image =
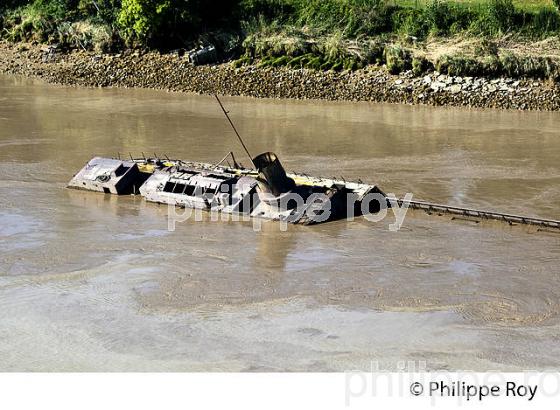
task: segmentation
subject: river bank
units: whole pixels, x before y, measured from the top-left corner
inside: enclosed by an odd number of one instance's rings
[[[74,86],[97,87],[135,87],[204,94],[217,92],[224,95],[266,98],[314,99],[329,100],[362,101],[414,104],[424,104],[436,106],[454,106],[532,110],[560,110],[560,87],[552,81],[505,78],[463,77],[441,74],[436,71],[417,77],[410,70],[394,76],[384,69],[373,66],[355,71],[319,71],[307,69],[292,69],[284,67],[260,67],[256,65],[237,67],[230,63],[193,67],[186,59],[175,54],[165,54],[127,50],[118,54],[97,54],[90,51],[74,50],[68,53],[59,52],[47,53],[42,45],[0,42],[0,72],[42,79],[49,83]]]

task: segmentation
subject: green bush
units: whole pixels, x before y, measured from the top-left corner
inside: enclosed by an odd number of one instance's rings
[[[3,0],[0,4],[0,11],[4,10],[5,9],[14,9],[28,4],[30,2],[27,0]]]
[[[3,19],[3,25],[7,34],[7,38],[12,41],[20,41],[35,40],[41,42],[55,41],[55,37],[57,30],[57,25],[60,24],[66,15],[67,9],[67,3],[62,0],[37,0],[29,4],[6,14]]]
[[[244,55],[239,58],[240,59],[235,60],[232,62],[232,66],[235,68],[239,68],[245,65],[250,65],[253,61],[251,57],[246,55]]]
[[[500,60],[502,68],[503,73],[508,76],[512,77],[523,76],[523,67],[521,66],[519,58],[515,54],[508,52],[501,56],[500,55]]]
[[[343,67],[343,63],[339,61],[337,62],[336,62],[331,66],[331,70],[336,71],[341,71]]]
[[[409,8],[397,8],[392,14],[391,19],[392,31],[401,34],[414,36],[420,38],[426,37],[429,33],[431,29],[430,22],[425,17],[425,12],[423,9]]]
[[[482,74],[488,76],[495,76],[499,75],[503,72],[503,68],[500,59],[496,56],[488,56],[483,58],[482,65]]]
[[[445,35],[454,34],[467,28],[468,28],[474,16],[472,12],[467,8],[460,4],[437,0],[433,0],[425,9],[423,18],[430,28],[431,33],[438,35]]]
[[[505,75],[511,77],[520,77],[546,79],[552,79],[557,81],[560,77],[560,67],[559,60],[553,59],[549,57],[519,56],[513,53],[509,52],[499,56],[493,55],[488,55],[481,59],[474,58],[458,55],[447,55],[440,57],[436,63],[436,69],[440,72],[455,76],[477,76],[484,75],[490,77]]]
[[[443,55],[436,61],[436,65],[435,67],[439,72],[454,76],[478,76],[483,72],[484,68],[483,64],[476,59],[460,55]]]
[[[362,51],[363,63],[382,64],[384,60],[384,55],[385,45],[381,41],[377,40],[378,41],[368,41],[360,45]]]
[[[330,60],[334,60],[342,58],[347,54],[347,48],[341,31],[337,31],[327,37],[322,45],[322,51],[326,58]]]
[[[513,0],[491,0],[487,5],[483,7],[481,12],[476,20],[471,24],[471,28],[476,32],[489,35],[501,35],[506,33],[515,29],[518,24],[518,19],[523,16],[516,9],[512,1]]]
[[[432,63],[426,58],[422,56],[414,56],[412,60],[412,69],[413,73],[416,77],[421,75],[433,67]]]
[[[398,74],[401,72],[411,68],[411,56],[409,51],[399,46],[389,46],[385,48],[384,55],[388,71],[392,74]]]
[[[273,67],[288,66],[292,68],[305,68],[315,70],[320,70],[325,71],[330,70],[339,71],[343,69],[353,71],[364,67],[364,63],[354,56],[348,56],[335,59],[327,59],[324,55],[309,53],[305,55],[294,57],[283,56],[279,57],[269,56],[260,60],[259,66],[262,67],[272,66]],[[240,60],[237,60],[234,64],[235,68],[241,66]]]
[[[286,55],[284,55],[282,56],[277,58],[271,61],[270,65],[274,67],[277,67],[287,65],[291,58]]]
[[[118,22],[126,41],[130,42],[137,40],[144,42],[150,37],[155,34],[162,24],[166,14],[170,8],[170,2],[167,0],[122,0],[122,8],[118,17]]]
[[[323,59],[321,56],[313,56],[315,57],[311,57],[306,65],[307,68],[316,70],[320,70],[325,61]]]
[[[121,7],[121,0],[79,0],[76,9],[77,9],[76,14],[83,19],[88,19],[98,23],[102,23],[112,25],[116,23]]]
[[[240,0],[238,7],[238,18],[247,21],[257,18],[261,18],[267,21],[276,20],[283,17],[288,17],[293,15],[295,11],[294,6],[290,0]]]
[[[353,71],[359,68],[359,61],[354,57],[347,57],[343,59],[343,68],[346,70]]]
[[[486,38],[483,38],[476,46],[474,51],[476,56],[481,57],[490,55],[497,56],[498,54],[499,48],[496,42]]]
[[[113,31],[108,25],[102,24],[96,24],[84,22],[73,22],[75,23],[64,22],[59,25],[57,29],[58,33],[58,42],[63,45],[72,48],[81,48],[90,50],[92,49],[97,52],[106,52],[110,50],[112,46],[113,36]]]
[[[553,34],[560,29],[560,14],[556,10],[549,8],[545,8],[540,10],[532,16],[531,21],[529,25],[528,30],[526,30],[527,34],[537,33],[539,35]]]
[[[343,31],[346,36],[356,36],[362,34],[366,34],[371,35],[380,33],[385,31],[389,28],[388,17],[389,10],[386,4],[385,0],[293,0],[294,8],[295,21],[301,25],[307,25],[323,31],[330,31],[336,29]]]
[[[307,63],[308,62],[308,58],[304,55],[300,56],[298,56],[291,59],[288,64],[291,68],[300,68],[304,67]]]
[[[513,56],[513,58],[517,60],[515,64],[515,72],[517,72],[519,76],[522,76],[534,78],[558,80],[559,74],[559,65],[558,60],[554,60],[550,57],[534,56]],[[511,65],[507,67],[510,71],[513,66]]]

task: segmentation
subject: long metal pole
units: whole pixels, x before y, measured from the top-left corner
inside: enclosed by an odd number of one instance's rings
[[[256,167],[253,161],[253,158],[249,152],[241,137],[229,116],[227,111],[226,111],[219,98],[217,94],[214,94],[215,97],[217,101],[229,122],[235,133],[238,139],[245,151],[254,167],[256,168]]]
[[[501,221],[504,221],[511,224],[518,224],[533,225],[550,228],[560,229],[560,221],[556,220],[545,219],[490,211],[478,210],[470,208],[464,208],[441,204],[432,203],[421,201],[406,201],[403,199],[398,199],[397,201],[401,207],[404,202],[408,202],[410,208],[423,210],[428,213],[442,213],[469,218],[489,219]]]

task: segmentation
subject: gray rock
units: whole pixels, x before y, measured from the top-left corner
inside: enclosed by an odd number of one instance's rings
[[[430,86],[432,90],[436,92],[440,91],[440,90],[445,88],[446,84],[442,82],[438,81],[434,81],[436,82],[432,82]]]
[[[459,84],[455,84],[453,85],[452,85],[447,88],[452,94],[456,94],[460,92],[461,90],[461,85]]]

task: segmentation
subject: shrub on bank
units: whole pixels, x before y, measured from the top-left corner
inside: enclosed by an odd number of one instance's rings
[[[447,2],[438,0],[433,0],[425,9],[423,19],[431,30],[429,34],[446,36],[456,34],[467,29],[475,16],[471,9],[467,8],[460,4]]]
[[[549,57],[523,56],[519,56],[509,53],[501,57],[502,69],[504,74],[511,76],[515,76],[545,79],[558,80],[560,73],[560,66],[559,61]]]
[[[309,26],[324,32],[331,32],[335,30],[341,31],[347,36],[372,35],[387,31],[390,27],[388,20],[390,9],[385,0],[293,0],[287,2],[293,5],[293,15],[288,18],[301,26]]]
[[[436,62],[435,66],[436,70],[442,73],[454,76],[477,76],[482,74],[483,68],[481,62],[473,58],[461,55],[442,55]]]
[[[243,42],[243,47],[247,53],[256,57],[261,57],[269,55],[276,56],[287,55],[294,56],[302,55],[312,51],[313,46],[313,42],[309,40],[301,33],[280,33],[269,35],[259,33],[248,35]]]
[[[62,7],[47,7],[41,2],[37,2],[5,13],[3,16],[4,36],[13,42],[34,40],[40,42],[46,42],[53,39],[56,32],[57,26],[64,15]]]
[[[414,56],[412,59],[412,69],[413,73],[415,76],[419,76],[430,70],[434,68],[432,63],[426,58],[423,56]]]
[[[412,68],[411,61],[412,63],[410,52],[398,45],[393,45],[385,47],[385,54],[384,52],[385,61],[388,71],[393,74],[398,74],[408,69]]]
[[[64,22],[58,26],[58,41],[61,45],[72,48],[81,48],[85,50],[93,50],[97,52],[107,52],[112,48],[114,31],[108,25],[102,24],[97,24],[89,22],[73,22],[75,23]]]
[[[557,34],[560,29],[560,13],[556,10],[549,8],[539,10],[536,14],[534,14],[525,32],[528,34],[533,33],[541,33],[541,36],[544,36],[548,34],[552,35]]]
[[[482,58],[471,57],[460,55],[444,55],[437,60],[435,67],[439,72],[454,76],[479,76],[483,75],[491,77],[504,76],[519,78],[526,78],[549,79],[556,81],[560,78],[560,60],[548,57],[522,56],[510,52],[499,55],[488,55]]]
[[[14,7],[0,14],[1,27],[4,37],[11,41],[35,41],[48,43],[59,42],[72,47],[80,47],[106,49],[108,44],[112,43],[114,33],[109,23],[105,19],[112,15],[116,4],[120,4],[120,0],[99,0],[95,9],[95,14],[88,14],[92,11],[85,5],[92,3],[85,0],[45,0],[25,1],[11,0]]]
[[[522,14],[515,7],[512,0],[493,0],[484,6],[479,14],[477,19],[473,21],[472,28],[474,31],[489,35],[501,35],[518,27],[524,24],[521,20]]]

